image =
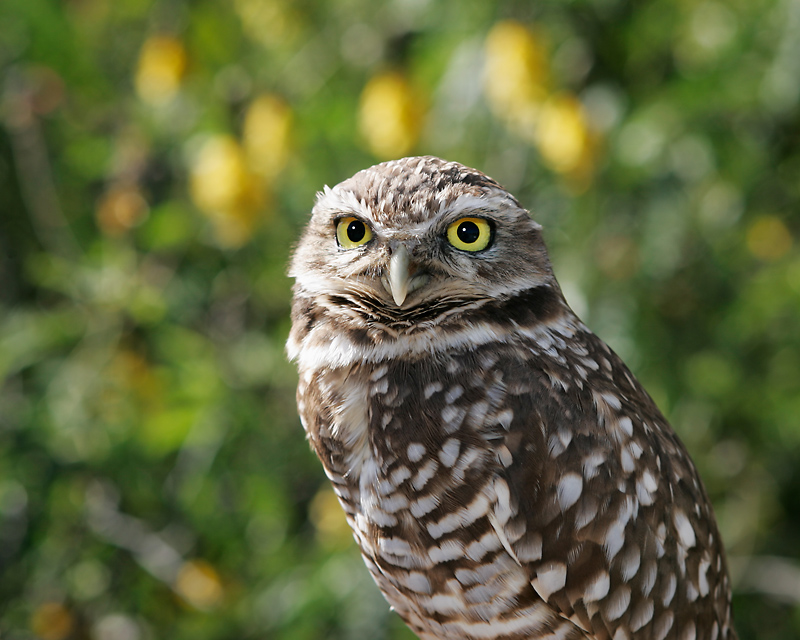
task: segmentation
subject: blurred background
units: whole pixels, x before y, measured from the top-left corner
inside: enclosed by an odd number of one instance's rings
[[[742,640],[796,638],[800,633],[800,6],[799,0],[544,1],[320,0],[5,0],[0,3],[0,636],[6,640],[154,640],[158,639],[409,640],[413,637],[386,606],[363,566],[324,475],[305,442],[294,404],[295,371],[285,358],[291,284],[285,274],[287,258],[319,191],[380,160],[412,154],[434,154],[477,167],[507,186],[544,226],[558,276],[572,307],[632,366],[688,445],[714,500],[735,581],[735,613]]]

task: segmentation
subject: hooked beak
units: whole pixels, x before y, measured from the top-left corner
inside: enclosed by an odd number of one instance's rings
[[[388,287],[395,303],[398,307],[402,306],[408,294],[410,281],[409,272],[410,257],[407,249],[404,244],[398,244],[389,261],[388,276]]]

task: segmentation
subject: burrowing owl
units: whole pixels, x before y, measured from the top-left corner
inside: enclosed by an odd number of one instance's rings
[[[731,625],[730,586],[722,545],[709,500],[687,452],[654,403],[621,360],[569,309],[552,271],[539,226],[507,191],[480,171],[432,157],[414,157],[376,165],[321,193],[290,267],[295,283],[289,353],[299,366],[298,406],[305,430],[341,502],[369,570],[388,601],[420,638],[431,640],[570,638],[728,640],[736,637]]]

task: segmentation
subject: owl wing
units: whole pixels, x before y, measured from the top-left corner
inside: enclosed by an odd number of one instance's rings
[[[520,348],[501,356],[496,366],[504,372],[505,407],[514,414],[501,439],[488,424],[499,459],[510,461],[498,475],[493,524],[515,559],[529,571],[531,583],[538,595],[562,616],[597,637],[615,637],[620,629],[643,638],[663,638],[672,633],[691,633],[693,627],[727,629],[726,611],[729,594],[722,550],[711,507],[695,469],[681,443],[654,404],[619,358],[598,338],[588,331],[576,334],[562,350],[555,346],[546,353],[532,346],[520,360]]]

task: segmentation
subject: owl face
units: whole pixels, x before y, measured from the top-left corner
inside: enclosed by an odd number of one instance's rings
[[[334,187],[320,193],[309,224],[295,255],[290,273],[296,279],[298,293],[309,297],[342,296],[360,303],[378,315],[398,320],[412,316],[421,308],[443,311],[485,300],[501,298],[554,281],[539,227],[517,201],[495,182],[476,170],[428,156],[384,163],[365,170]]]

